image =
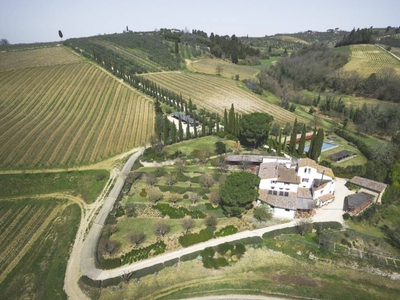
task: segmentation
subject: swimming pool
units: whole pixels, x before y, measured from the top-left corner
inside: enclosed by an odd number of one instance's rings
[[[321,152],[322,152],[338,147],[338,145],[333,143],[327,142],[324,141],[322,147]],[[308,152],[310,145],[306,145],[304,149],[305,152]]]

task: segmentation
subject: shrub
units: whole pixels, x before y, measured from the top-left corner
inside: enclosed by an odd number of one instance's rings
[[[180,261],[187,261],[195,259],[199,256],[201,252],[199,251],[191,253],[190,253],[183,255],[180,257]]]
[[[149,254],[151,250],[154,250],[154,254],[157,255],[165,252],[166,245],[165,243],[161,241],[157,241],[157,242],[150,245],[149,246],[131,250],[131,251],[122,256],[121,257],[121,263],[122,265],[135,262],[141,260],[147,259]]]
[[[146,196],[147,198],[147,193],[145,189],[146,188],[142,188],[140,193],[139,194],[140,196],[145,198]]]
[[[313,223],[313,228],[316,229],[318,228],[322,230],[329,229],[340,229],[342,228],[342,224],[340,222],[336,222],[332,221],[330,222],[317,222]]]
[[[101,281],[101,287],[104,288],[112,286],[116,286],[120,284],[122,282],[122,278],[118,276],[118,277],[111,278],[107,279]]]
[[[199,233],[193,233],[184,235],[179,237],[179,242],[183,247],[187,247],[201,242],[204,242],[213,238],[213,233],[211,229],[209,228],[204,228],[206,229],[202,229]]]
[[[100,288],[101,286],[101,281],[93,280],[86,276],[86,275],[79,277],[79,282],[88,286],[96,288]]]
[[[161,263],[154,265],[140,270],[134,271],[132,276],[135,278],[140,278],[145,276],[154,274],[157,272],[158,272],[164,268],[164,265]]]
[[[234,246],[227,242],[226,243],[220,244],[217,246],[217,252],[221,255],[222,255],[229,251],[230,250],[232,251],[234,247]]]
[[[344,215],[343,213],[343,219],[345,220],[349,220],[351,217],[349,213],[345,213]]]
[[[219,231],[215,232],[215,237],[221,237],[230,235],[234,234],[238,232],[238,230],[235,226],[231,225],[229,225],[225,227],[220,229]]]
[[[167,215],[172,219],[180,219],[186,216],[190,216],[195,219],[198,219],[205,218],[206,215],[200,210],[189,210],[183,207],[174,208],[168,204],[160,203],[157,204],[152,206],[155,209],[159,210],[163,215]]]

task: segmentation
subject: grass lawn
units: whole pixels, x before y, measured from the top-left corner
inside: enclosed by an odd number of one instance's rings
[[[193,153],[194,150],[200,150],[206,148],[210,149],[213,153],[215,149],[215,143],[220,140],[218,137],[214,136],[205,136],[207,137],[203,137],[196,139],[185,141],[168,146],[167,145],[164,149],[168,154],[172,154],[176,152],[177,151],[181,151],[184,155],[189,156]],[[227,150],[229,149],[232,142],[233,141],[227,140],[222,141],[226,144],[227,148]]]
[[[70,193],[76,196],[80,196],[87,203],[93,203],[102,190],[109,177],[109,172],[104,170],[89,170],[87,171],[73,171],[54,173],[44,173],[32,174],[28,173],[24,174],[0,174],[0,198],[6,198],[22,196],[29,196],[41,194],[46,194],[58,192],[65,192]]]
[[[62,210],[59,214],[46,230],[32,246],[30,250],[26,253],[15,267],[0,285],[0,294],[2,299],[68,299],[63,289],[65,272],[71,246],[74,240],[80,218],[80,210],[77,204],[67,206],[63,211]]]
[[[253,66],[248,66],[248,67],[261,70],[264,67],[269,68],[275,61],[279,60],[280,57],[278,56],[272,56],[268,59],[261,59],[261,65]]]

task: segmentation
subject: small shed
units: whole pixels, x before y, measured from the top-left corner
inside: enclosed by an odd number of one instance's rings
[[[371,193],[377,197],[376,202],[381,202],[381,198],[387,186],[386,184],[372,180],[357,176],[354,176],[349,182],[357,186],[358,186],[364,190],[369,193]]]
[[[337,162],[345,159],[356,155],[357,154],[348,150],[341,150],[341,151],[334,153],[330,155],[328,155],[328,159],[333,160],[331,161]]]
[[[360,193],[353,194],[345,197],[344,204],[344,211],[347,212],[352,215],[356,215],[362,211],[372,203],[374,199],[374,195],[368,193],[362,192],[358,192]]]

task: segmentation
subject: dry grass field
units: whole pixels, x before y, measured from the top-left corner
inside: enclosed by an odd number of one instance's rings
[[[349,71],[356,71],[363,77],[369,77],[372,73],[376,73],[385,68],[391,68],[395,69],[398,74],[400,74],[400,61],[395,58],[385,51],[378,47],[374,45],[353,45],[349,47],[351,52],[350,61],[344,66],[344,70]]]
[[[161,73],[157,74],[142,75],[155,82],[161,86],[177,93],[182,93],[182,96],[187,99],[190,97],[197,106],[222,115],[225,108],[228,110],[233,102],[236,112],[240,113],[261,112],[265,112],[274,116],[274,121],[283,124],[287,122],[293,123],[296,115],[280,107],[267,102],[263,100],[255,94],[238,86],[239,82],[234,80],[220,77],[200,74],[178,73]],[[301,117],[301,122],[305,122]]]
[[[220,75],[223,77],[232,78],[239,74],[239,79],[241,80],[249,78],[254,78],[260,70],[251,67],[242,65],[238,65],[219,59],[201,59],[193,61],[187,61],[187,68],[195,72],[215,75],[217,66],[222,66],[222,71]]]
[[[86,62],[68,50],[61,48],[46,48],[12,53],[17,69],[9,70],[0,69],[0,149],[0,168],[21,168],[67,166],[92,163],[145,144],[153,131],[154,113],[152,102],[149,98],[144,97],[94,65]],[[39,52],[51,50],[60,54],[61,64],[32,67],[41,63],[42,58],[46,65],[45,57]],[[35,57],[31,63],[25,57],[32,51],[32,55],[38,54],[40,58]],[[10,53],[0,53],[0,61],[3,61],[2,57]]]

